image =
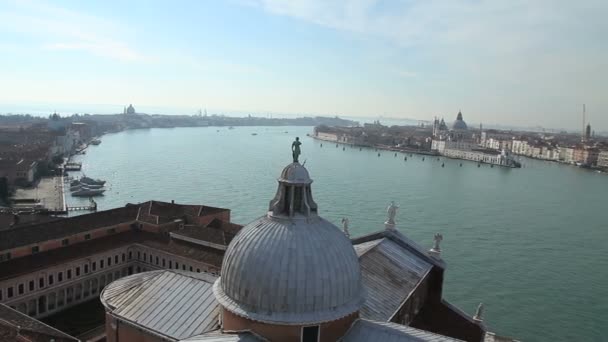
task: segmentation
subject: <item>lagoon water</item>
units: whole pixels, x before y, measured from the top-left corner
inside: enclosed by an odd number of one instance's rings
[[[152,199],[231,208],[234,222],[244,224],[264,214],[277,186],[276,179],[284,166],[291,162],[290,145],[296,135],[303,141],[300,162],[304,161],[314,181],[313,192],[321,215],[340,226],[341,217],[349,217],[352,236],[383,229],[387,206],[392,199],[400,205],[397,217],[399,230],[424,246],[431,247],[434,233],[443,233],[442,255],[448,265],[444,287],[444,298],[472,315],[479,301],[485,304],[485,321],[490,330],[526,341],[607,341],[608,335],[608,176],[554,163],[526,160],[522,169],[491,168],[470,162],[406,155],[374,150],[338,146],[306,137],[313,127],[237,127],[233,129],[209,127],[133,130],[102,136],[102,145],[89,147],[84,155],[75,158],[83,163],[83,172],[88,176],[107,180],[108,190],[104,196],[96,199],[101,210]],[[72,206],[87,199],[67,198]]]

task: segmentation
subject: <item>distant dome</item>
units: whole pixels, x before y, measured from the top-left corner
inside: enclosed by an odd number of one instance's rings
[[[452,128],[455,130],[467,130],[468,128],[466,123],[463,119],[462,113],[459,111],[457,118],[454,122]]]
[[[240,316],[265,323],[293,325],[315,324],[336,320],[358,311],[364,302],[359,261],[351,242],[340,229],[317,215],[317,207],[312,198],[310,187],[311,180],[306,169],[298,163],[292,163],[282,171],[276,198],[271,202],[268,214],[245,226],[231,242],[224,256],[220,279],[214,284],[214,291],[217,299],[224,308]]]

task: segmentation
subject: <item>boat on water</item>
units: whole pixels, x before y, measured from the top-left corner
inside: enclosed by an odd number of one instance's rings
[[[252,136],[257,136],[257,133],[251,133]]]
[[[81,183],[76,185],[70,186],[70,191],[75,192],[73,191],[86,190],[92,190],[99,189],[103,188],[103,185],[86,185]]]
[[[90,178],[85,176],[84,176],[79,179],[80,183],[82,183],[86,185],[101,185],[103,186],[106,182],[105,180],[95,179]]]
[[[105,189],[82,189],[71,193],[73,194],[72,195],[72,196],[81,197],[90,197],[102,195],[105,191]]]
[[[90,144],[94,145],[98,145],[101,144],[101,140],[97,139],[95,139],[91,141]]]
[[[233,126],[228,126],[230,127],[227,129],[231,130],[235,128]]]

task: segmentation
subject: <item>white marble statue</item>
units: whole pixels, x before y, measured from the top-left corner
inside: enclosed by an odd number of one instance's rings
[[[440,246],[440,244],[443,239],[443,238],[442,234],[438,233],[437,232],[434,236],[434,243],[433,250],[438,252],[441,251]]]
[[[473,319],[477,321],[481,321],[484,319],[482,318],[484,306],[483,303],[480,303],[477,308],[476,312],[473,318]]]
[[[394,204],[396,203],[393,201],[390,202],[392,203],[388,206],[387,210],[388,218],[386,222],[388,224],[395,225],[395,218],[397,213],[397,209],[400,207]]]
[[[346,236],[349,237],[350,237],[349,228],[349,219],[347,218],[342,218],[343,231]]]

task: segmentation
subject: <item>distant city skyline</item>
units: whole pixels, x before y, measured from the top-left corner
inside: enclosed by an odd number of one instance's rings
[[[587,120],[596,132],[608,132],[608,97],[604,95],[608,69],[608,46],[603,44],[608,8],[606,1],[533,1],[515,0],[507,2],[427,1],[235,0],[220,2],[107,1],[87,2],[64,0],[51,2],[10,0],[0,3],[0,113],[35,111],[39,115],[56,111],[68,115],[76,112],[116,113],[131,102],[141,112],[157,108],[168,114],[191,114],[206,107],[210,112],[292,115],[310,114],[373,118],[381,117],[431,121],[437,115],[451,122],[461,109],[467,122],[509,126],[582,130],[582,104],[587,104]]]

